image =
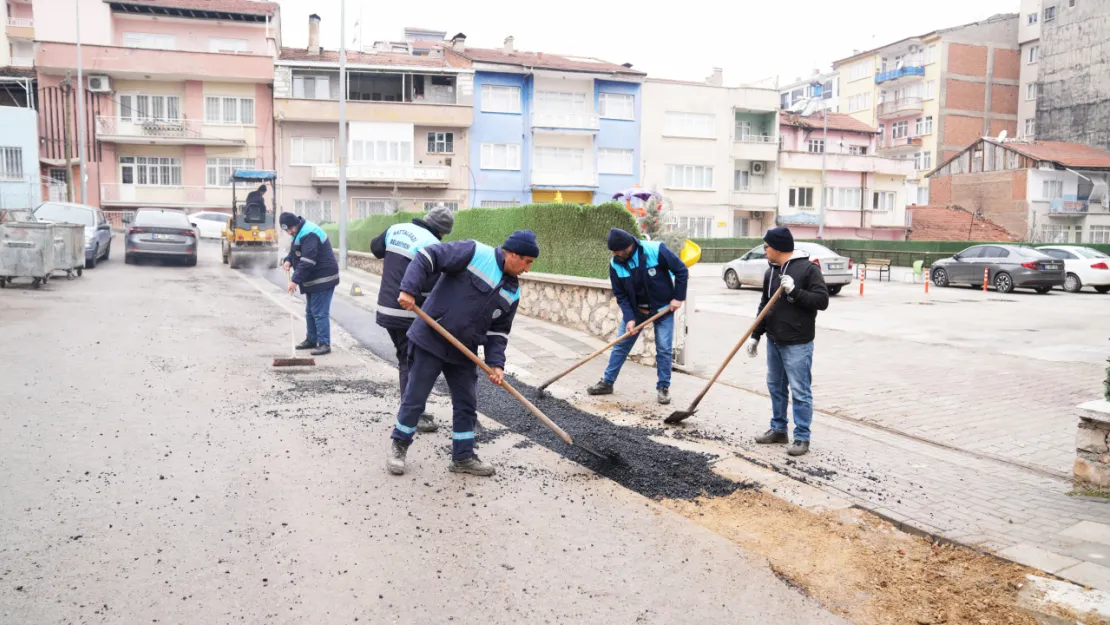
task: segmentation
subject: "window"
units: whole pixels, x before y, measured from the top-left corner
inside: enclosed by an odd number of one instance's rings
[[[752,135],[752,124],[750,121],[738,120],[737,119],[735,128],[736,138],[740,140],[745,140]]]
[[[1024,133],[1026,138],[1031,138],[1035,136],[1036,132],[1036,122],[1035,118],[1030,118],[1025,120]]]
[[[812,139],[808,141],[807,146],[808,152],[813,153],[823,153],[825,150],[825,143],[823,139]]]
[[[330,86],[330,77],[326,75],[299,75],[293,77],[293,98],[319,99],[331,99]]]
[[[598,153],[598,171],[602,174],[615,174],[632,175],[634,172],[634,154],[633,150],[623,149],[599,148]]]
[[[231,177],[235,170],[240,169],[253,169],[257,166],[254,158],[207,158],[207,168],[206,185],[212,187],[227,187],[231,186]]]
[[[1060,244],[1069,242],[1069,227],[1058,225],[1041,225],[1038,238],[1040,242],[1055,243]]]
[[[21,147],[0,147],[0,179],[7,180],[23,180],[23,155]]]
[[[123,39],[123,47],[128,48],[159,49],[171,50],[176,49],[175,37],[167,34],[160,34],[129,32],[125,32]]]
[[[849,155],[868,155],[868,147],[866,146],[851,145],[849,148]]]
[[[481,108],[482,112],[505,113],[520,113],[520,88],[515,86],[483,85],[481,93]]]
[[[849,81],[854,81],[870,77],[872,69],[872,63],[869,61],[861,61],[850,66],[849,71]]]
[[[927,187],[918,187],[917,192],[917,199],[916,203],[919,205],[929,205],[929,191]]]
[[[480,205],[481,208],[511,208],[519,205],[519,201],[499,201],[483,200]]]
[[[689,238],[710,238],[712,234],[713,217],[679,217],[677,226],[679,231],[685,232]]]
[[[209,38],[209,52],[222,52],[243,53],[249,51],[247,40],[243,39],[214,38]]]
[[[857,210],[862,209],[862,198],[863,190],[859,188],[839,188],[835,197],[839,201],[834,203],[834,196],[828,196],[826,206],[836,206],[846,209],[853,209]]]
[[[318,224],[332,222],[332,202],[329,200],[309,200],[299,199],[294,201],[294,213],[308,220]]]
[[[413,161],[413,148],[412,141],[402,140],[382,140],[366,139],[351,141],[350,158],[351,162],[411,165]]]
[[[908,121],[900,121],[892,124],[892,138],[896,139],[908,137]]]
[[[132,157],[120,156],[119,161],[121,168],[121,181],[125,184],[135,184],[147,186],[182,186],[182,168],[180,159],[167,157],[146,157],[138,156]]]
[[[500,144],[486,143],[481,145],[480,164],[480,169],[520,170],[520,144]]]
[[[1050,6],[1045,8],[1044,9],[1044,22],[1049,22],[1055,20],[1056,10],[1056,6]]]
[[[1028,83],[1026,91],[1026,100],[1029,101],[1037,99],[1037,83]]]
[[[334,146],[334,138],[292,137],[292,156],[291,165],[314,165],[335,163]]]
[[[915,124],[915,136],[931,134],[933,130],[933,120],[932,116],[927,116],[923,118],[917,118]]]
[[[431,201],[423,201],[422,205],[424,211],[428,211],[438,206],[442,206],[447,208],[453,212],[457,212],[459,209],[459,202],[453,201],[429,200]]]
[[[788,203],[789,207],[806,208],[813,208],[813,188],[790,188],[788,192]]]
[[[749,189],[750,183],[750,172],[747,170],[734,170],[734,190],[739,191],[744,191]]]
[[[428,142],[427,153],[434,153],[452,154],[454,152],[453,147],[453,132],[439,132],[429,131],[427,135]]]
[[[936,62],[937,50],[937,44],[931,44],[926,47],[924,59],[924,64],[931,64]]]
[[[1110,244],[1110,226],[1096,225],[1088,226],[1089,233],[1088,242],[1091,243],[1095,243]]]
[[[931,152],[926,151],[922,152],[918,152],[914,154],[914,158],[915,170],[919,171],[923,171],[932,169],[932,157]]]
[[[713,168],[708,166],[682,165],[666,165],[666,187],[674,189],[713,190]]]
[[[391,214],[395,212],[392,202],[387,199],[361,198],[355,198],[355,205],[357,218],[362,219],[375,214]]]
[[[715,115],[709,114],[704,114],[669,111],[665,113],[663,134],[672,136],[700,138],[714,138]]]
[[[789,108],[790,104],[791,104],[790,97],[789,93],[784,93],[780,95],[780,108],[785,109]]]
[[[581,148],[558,147],[552,146],[535,146],[534,151],[534,169],[538,171],[567,171],[580,172],[586,170],[585,159],[585,150]]]
[[[924,94],[923,98],[927,100],[935,97],[935,80],[930,80],[925,83]]]
[[[848,105],[848,109],[849,113],[871,109],[871,92],[849,96]]]
[[[205,100],[205,124],[254,125],[254,98],[207,96]]]
[[[67,182],[66,173],[66,168],[49,168],[48,173],[49,178],[53,181],[64,184]]]
[[[633,120],[635,117],[635,104],[633,95],[619,94],[603,92],[599,94],[599,100],[600,116],[604,118],[627,120]]]
[[[877,191],[873,192],[872,205],[873,210],[883,212],[893,210],[896,199],[896,192]]]
[[[830,80],[825,82],[822,87],[821,96],[822,99],[831,99],[833,95],[833,81]]]
[[[575,92],[559,92],[537,91],[534,96],[535,110],[539,112],[565,114],[577,114],[587,111],[585,93]]]
[[[118,98],[119,106],[119,120],[126,122],[152,120],[180,120],[180,98],[176,96],[125,94],[120,94]]]
[[[1039,59],[1039,46],[1032,46],[1028,48],[1027,59],[1027,63],[1030,64],[1036,63]]]
[[[1042,199],[1059,199],[1063,197],[1063,181],[1051,180],[1045,180],[1042,184]]]

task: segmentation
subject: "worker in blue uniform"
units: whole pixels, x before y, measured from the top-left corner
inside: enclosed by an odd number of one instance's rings
[[[279,217],[280,226],[294,239],[289,252],[283,263],[286,272],[292,270],[287,289],[292,294],[299,287],[306,300],[306,339],[295,347],[300,350],[311,349],[311,355],[318,356],[330,354],[330,307],[334,292],[340,281],[339,270],[333,251],[326,234],[319,226],[292,213],[284,212]]]
[[[660,241],[640,241],[624,230],[612,228],[606,245],[612,253],[609,272],[612,290],[622,312],[624,332],[629,332],[659,311],[668,308],[671,312],[653,322],[655,333],[657,380],[657,401],[661,404],[670,404],[669,390],[673,360],[674,312],[678,310],[686,299],[688,271],[684,263]],[[615,382],[626,359],[638,337],[637,333],[615,345],[601,381],[586,390],[591,395],[605,395],[613,393]]]
[[[506,348],[520,297],[520,287],[517,277],[529,270],[540,251],[533,231],[515,231],[498,249],[472,240],[436,244],[423,248],[411,262],[402,281],[398,303],[406,310],[411,310],[422,287],[432,273],[441,272],[441,276],[421,308],[472,352],[483,345],[485,362],[492,370],[489,380],[498,386],[503,380]],[[452,455],[449,471],[484,476],[494,475],[494,466],[479,460],[474,451],[474,427],[477,417],[477,366],[421,319],[417,317],[408,331],[411,354],[409,376],[393,431],[387,470],[398,476],[405,472],[406,454],[437,376],[442,372],[450,389],[453,410]]]
[[[383,259],[382,276],[377,302],[376,323],[387,331],[394,345],[398,362],[400,393],[403,397],[409,374],[409,342],[406,334],[416,317],[415,312],[403,309],[398,302],[402,280],[409,265],[416,255],[427,246],[436,244],[453,229],[454,215],[447,207],[440,205],[433,208],[422,218],[413,219],[411,223],[393,224],[371,242],[370,249],[376,258]],[[416,304],[421,306],[439,278],[439,272],[433,272],[427,276],[426,282],[420,286],[420,292],[415,294]],[[426,413],[421,415],[416,429],[420,432],[435,432],[438,428],[432,416]]]

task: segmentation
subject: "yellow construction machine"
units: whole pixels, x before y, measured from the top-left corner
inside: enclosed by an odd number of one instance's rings
[[[231,178],[232,188],[232,211],[222,235],[222,260],[232,268],[238,268],[249,264],[274,268],[278,267],[277,202],[275,183],[277,177],[276,172],[267,170],[241,170],[236,170]],[[268,204],[265,194],[249,193],[258,190],[259,185],[267,185],[271,192]],[[241,202],[238,197],[245,189],[248,193],[245,200]]]

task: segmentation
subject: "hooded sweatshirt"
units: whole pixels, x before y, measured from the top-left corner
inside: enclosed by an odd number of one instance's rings
[[[764,309],[779,286],[784,273],[794,278],[795,288],[790,294],[784,294],[751,335],[758,340],[765,332],[776,345],[804,344],[814,341],[816,315],[819,310],[827,310],[830,297],[820,269],[804,252],[788,260],[783,266],[771,265],[764,276],[762,295],[757,314]]]

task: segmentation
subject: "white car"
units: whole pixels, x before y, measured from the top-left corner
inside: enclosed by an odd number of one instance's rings
[[[821,269],[830,295],[837,295],[844,286],[852,282],[854,275],[851,259],[841,256],[828,248],[816,243],[806,242],[796,242],[793,258],[807,258]],[[762,287],[764,275],[768,268],[768,262],[762,244],[742,256],[726,264],[723,269],[722,277],[728,289],[738,289],[744,286]]]
[[[1069,245],[1038,246],[1038,250],[1054,258],[1064,260],[1066,275],[1064,289],[1069,292],[1078,292],[1084,287],[1091,286],[1099,293],[1104,294],[1110,292],[1110,256],[1102,252],[1088,247]]]
[[[229,213],[214,211],[201,211],[188,215],[190,221],[197,229],[201,238],[221,238],[229,217]]]

